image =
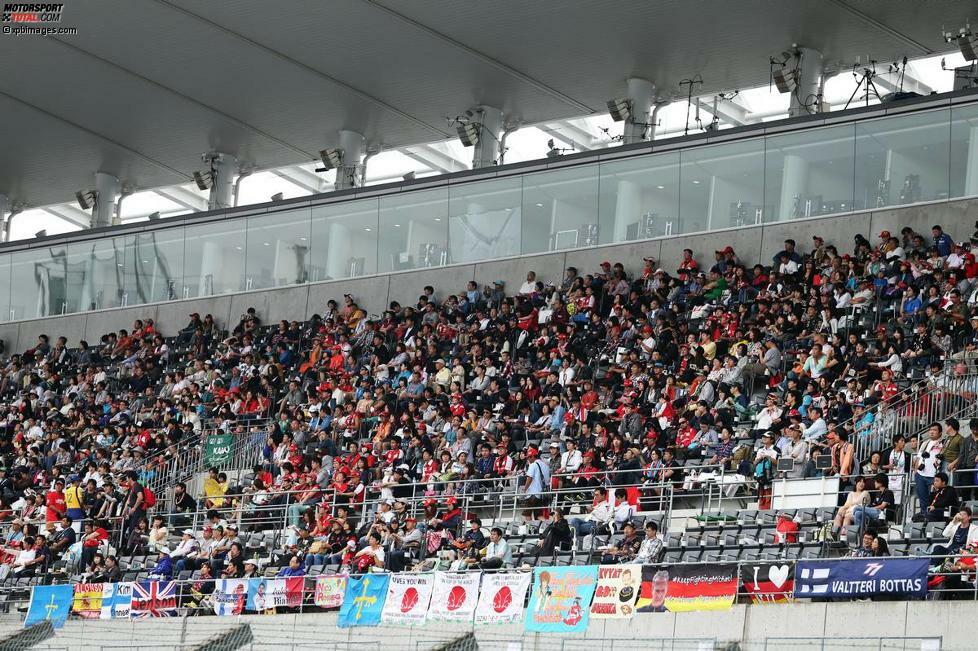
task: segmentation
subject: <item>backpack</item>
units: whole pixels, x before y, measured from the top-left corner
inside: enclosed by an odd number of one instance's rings
[[[154,493],[147,487],[143,489],[143,506],[147,509],[151,508],[155,506],[157,501]]]

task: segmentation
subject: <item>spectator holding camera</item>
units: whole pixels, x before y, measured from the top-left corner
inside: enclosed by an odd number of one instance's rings
[[[943,449],[942,430],[940,423],[930,423],[927,433],[927,440],[921,444],[914,460],[914,481],[916,494],[918,501],[918,509],[921,516],[927,517],[931,503],[931,490],[934,483],[935,477],[940,469]]]

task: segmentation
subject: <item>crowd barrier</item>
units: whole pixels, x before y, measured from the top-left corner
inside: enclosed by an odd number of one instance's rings
[[[196,615],[227,617],[248,614],[339,610],[338,626],[419,626],[428,623],[457,623],[473,625],[522,624],[526,632],[573,633],[586,631],[591,619],[629,619],[655,613],[726,610],[738,601],[761,606],[802,601],[892,600],[943,598],[978,600],[974,565],[949,567],[940,558],[924,556],[758,561],[734,563],[680,563],[589,565],[488,570],[350,574],[205,580],[150,580],[125,583],[90,583],[37,585],[20,601],[6,601],[26,608],[25,627],[48,621],[60,628],[71,617],[87,619],[138,619]]]

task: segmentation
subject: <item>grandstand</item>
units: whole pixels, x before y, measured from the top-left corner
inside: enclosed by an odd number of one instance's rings
[[[696,32],[697,17],[677,2],[655,2],[676,33],[662,36],[676,52],[704,43],[702,71],[667,56],[618,82],[588,80],[600,43],[523,42],[505,57],[460,24],[477,17],[488,35],[523,34],[544,14],[568,34],[612,16],[624,24],[638,6],[510,6],[506,20],[463,2],[450,19],[426,3],[371,2],[354,7],[287,9],[270,18],[249,3],[207,9],[160,1],[143,16],[128,6],[36,11],[76,33],[4,35],[0,50],[45,74],[88,76],[76,107],[16,83],[0,99],[23,124],[0,128],[0,216],[6,241],[0,249],[0,648],[360,648],[473,649],[972,648],[968,622],[978,603],[978,202],[978,104],[971,28],[943,35],[942,25],[967,24],[967,2],[913,8],[882,3],[802,2],[797,13],[816,24],[799,45],[798,17],[773,4],[765,11],[708,3],[743,39],[730,67],[716,25]],[[379,38],[343,73],[302,53],[312,40],[356,52],[340,25],[375,24]],[[191,25],[218,39],[225,76],[188,69],[182,84],[173,79],[178,51],[205,47]],[[248,110],[222,100],[244,69],[260,81]],[[618,44],[640,60],[652,18],[622,30]],[[72,154],[72,170],[38,173],[59,143]],[[881,64],[842,65],[869,43]],[[151,36],[136,24],[149,18],[183,36]],[[112,82],[142,117],[104,100]],[[427,69],[392,60],[407,50],[432,63]],[[406,92],[403,79],[419,87],[441,78],[434,93]],[[463,72],[486,86],[475,104]],[[288,107],[295,121],[285,126],[268,116]],[[226,128],[220,142],[191,136]],[[125,32],[108,45],[106,24]],[[337,137],[319,143],[324,121]]]

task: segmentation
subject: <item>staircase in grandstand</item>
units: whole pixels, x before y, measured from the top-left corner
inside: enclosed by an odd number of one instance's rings
[[[156,495],[159,500],[169,496],[174,485],[180,482],[190,483],[199,478],[213,465],[230,475],[250,471],[260,460],[268,437],[266,420],[249,422],[245,432],[228,434],[230,442],[221,441],[215,438],[224,435],[225,431],[215,427],[203,429],[188,441],[182,442],[177,450],[166,448],[151,455],[145,460],[143,476],[144,485]]]
[[[881,402],[867,412],[872,415],[872,423],[864,422],[865,417],[855,418],[841,424],[843,428],[852,433],[850,440],[854,444],[855,458],[861,463],[868,462],[873,451],[878,451],[891,446],[894,435],[901,434],[907,439],[925,432],[931,423],[944,421],[953,417],[963,422],[978,415],[978,373],[970,369],[960,374],[955,371],[953,364],[947,364],[940,373],[915,382],[890,399]]]

